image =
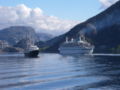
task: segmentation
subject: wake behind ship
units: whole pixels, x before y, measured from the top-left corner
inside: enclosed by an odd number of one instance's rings
[[[81,35],[78,41],[77,41],[73,39],[70,40],[72,41],[68,41],[68,38],[66,38],[66,41],[62,44],[61,44],[59,48],[59,52],[62,54],[92,54],[94,49],[94,46],[89,43],[86,41],[84,36],[82,35]]]

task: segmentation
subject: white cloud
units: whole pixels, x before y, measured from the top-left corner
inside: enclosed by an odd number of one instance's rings
[[[81,22],[77,21],[73,21],[69,20],[58,19],[60,18],[53,16],[49,16],[45,15],[41,9],[39,8],[35,8],[33,9],[28,7],[23,4],[19,5],[15,6],[17,7],[6,7],[0,6],[0,29],[5,28],[11,26],[17,25],[21,26],[19,25],[23,26],[21,25],[31,26],[37,30],[35,31],[41,32],[45,32],[50,33],[54,35],[60,34],[65,32],[67,31],[75,25]]]
[[[105,8],[109,7],[110,6],[116,2],[120,0],[98,0],[102,3],[102,7]]]

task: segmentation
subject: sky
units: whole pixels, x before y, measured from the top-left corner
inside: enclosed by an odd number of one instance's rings
[[[43,32],[55,35],[58,35],[64,33],[68,31],[77,24],[82,22],[96,15],[104,10],[119,0],[0,0],[0,29],[2,29],[11,26],[20,26],[24,25],[33,27],[37,32]]]
[[[90,17],[100,12],[101,11],[100,7],[101,5],[99,1],[97,0],[86,0],[88,1],[84,0],[0,0],[0,5],[3,6],[15,6],[20,4],[24,4],[30,8],[40,8],[44,11],[46,15],[51,15],[56,16],[63,19],[74,20],[78,20],[82,21],[89,18]]]

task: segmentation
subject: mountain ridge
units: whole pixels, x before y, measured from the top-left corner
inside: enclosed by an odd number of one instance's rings
[[[0,30],[0,40],[5,40],[6,41],[11,45],[13,45],[20,41],[22,39],[28,37],[34,39],[35,42],[37,39],[35,31],[32,27],[24,26],[13,26]]]
[[[120,1],[119,1],[104,11],[97,15],[89,19],[84,22],[79,24],[74,27],[68,32],[58,37],[54,37],[56,38],[50,40],[46,42],[45,47],[49,47],[44,51],[57,52],[58,52],[58,49],[61,43],[63,43],[65,39],[65,37],[70,37],[68,38],[74,37],[72,38],[77,38],[79,34],[79,32],[82,32],[85,36],[86,37],[90,39],[91,43],[93,43],[94,44],[96,48],[95,52],[101,52],[99,51],[107,52],[111,53],[110,52],[109,50],[105,50],[105,48],[101,49],[101,50],[99,49],[100,45],[103,46],[103,43],[104,41],[105,42],[109,41],[109,45],[110,44],[112,43],[110,39],[113,39],[113,37],[115,41],[118,38],[114,38],[114,36],[110,37],[108,38],[108,37],[107,34],[107,33],[111,33],[115,31],[114,30],[115,26],[117,27],[118,32],[114,33],[114,34],[119,35],[117,34],[116,33],[120,32],[119,31],[118,26],[119,28],[120,18],[120,11],[119,13],[120,7]],[[106,39],[104,40],[103,38],[103,42],[102,41],[100,44],[99,42],[100,40],[97,35],[100,35],[98,34],[102,32],[106,33],[105,34],[104,38],[107,38],[109,39],[106,40]],[[113,46],[108,49],[111,49],[117,47],[117,46],[120,42],[117,42],[116,45]],[[108,47],[110,46],[106,44],[106,47]],[[108,30],[106,32],[106,28],[110,30]],[[112,28],[110,27],[114,27],[114,28]],[[99,45],[97,44],[98,42],[99,44]],[[101,36],[102,38],[102,33]],[[97,42],[96,40],[97,38]]]

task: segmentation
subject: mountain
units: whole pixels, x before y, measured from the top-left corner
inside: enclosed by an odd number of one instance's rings
[[[31,39],[26,38],[19,41],[19,42],[14,45],[14,47],[24,49],[25,50],[26,49],[29,42],[33,42],[29,40]],[[44,42],[43,41],[39,41],[39,44],[43,44]],[[37,44],[37,43],[38,42],[34,43]]]
[[[58,49],[61,43],[63,43],[65,41],[65,37],[69,37],[69,38],[73,37],[74,38],[78,38],[79,34],[80,33],[84,34],[87,40],[93,44],[95,45],[95,52],[98,53],[98,52],[101,53],[112,53],[113,51],[116,52],[120,47],[120,1],[119,1],[104,11],[97,15],[91,18],[84,22],[79,24],[74,27],[68,32],[64,34],[59,36],[60,37],[56,37],[46,42],[45,41],[44,47],[47,47],[45,51],[54,52],[58,52]],[[39,46],[40,48],[40,45]]]
[[[37,37],[38,37],[40,41],[46,41],[52,39],[53,37],[51,34],[39,32],[37,33]]]
[[[32,27],[24,26],[11,26],[11,27],[3,29],[4,30],[0,30],[0,40],[4,40],[8,42],[10,45],[14,45],[21,40],[27,37],[28,38],[30,38],[34,41],[38,41],[38,37],[36,36],[36,32],[35,31]]]

